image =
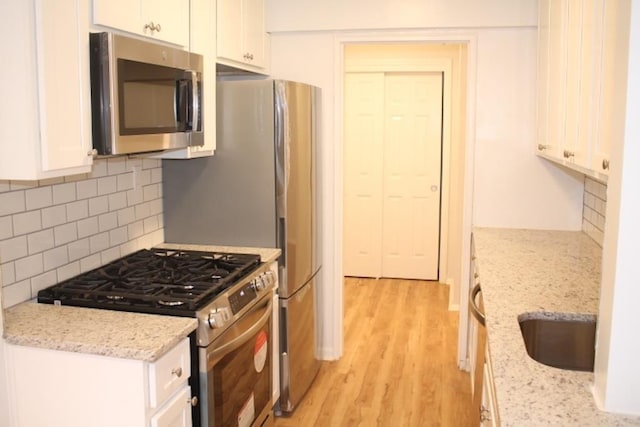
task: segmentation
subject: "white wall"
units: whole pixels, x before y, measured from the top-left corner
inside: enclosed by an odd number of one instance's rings
[[[537,1],[528,0],[384,0],[269,0],[267,11],[267,32],[334,30],[412,28],[454,28],[535,26],[537,18]]]
[[[516,228],[581,230],[583,176],[563,170],[547,161],[539,158],[533,153],[536,131],[536,64],[537,32],[536,28],[518,29],[490,29],[478,31],[476,129],[474,181],[473,226]]]
[[[474,188],[474,224],[489,227],[501,227],[567,229],[580,230],[581,224],[583,181],[536,157],[533,150],[535,133],[535,66],[536,30],[531,28],[473,30],[477,35],[477,89],[475,135],[476,133]],[[336,250],[336,243],[341,241],[340,224],[333,224],[335,202],[342,194],[341,183],[335,181],[340,155],[335,145],[339,124],[335,122],[335,109],[341,89],[336,87],[335,76],[338,50],[334,38],[342,33],[326,32],[307,32],[303,33],[272,33],[272,76],[301,81],[321,87],[323,100],[323,136],[321,144],[321,157],[324,233],[324,267],[326,280],[320,296],[320,305],[326,319],[339,315],[335,310],[342,310],[332,300],[335,286],[342,286],[336,273],[341,272],[340,249]],[[326,329],[321,339],[327,354],[334,354],[332,332]]]
[[[617,71],[616,82],[620,85],[616,93],[614,117],[618,120],[614,128],[619,132],[613,139],[624,144],[612,144],[611,164],[620,166],[611,170],[608,183],[605,230],[603,248],[602,282],[598,323],[598,338],[596,352],[594,394],[599,405],[607,411],[640,414],[640,364],[637,359],[640,352],[640,330],[638,326],[638,302],[640,298],[640,288],[638,278],[638,243],[640,239],[640,227],[637,222],[640,217],[640,193],[637,186],[640,181],[640,125],[640,79],[640,4],[631,1],[628,71],[622,59]],[[628,0],[620,3],[629,8]]]

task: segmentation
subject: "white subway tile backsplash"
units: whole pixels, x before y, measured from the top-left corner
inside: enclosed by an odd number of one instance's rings
[[[99,252],[95,254],[91,255],[80,260],[80,268],[81,272],[85,272],[97,268],[101,266],[101,257]]]
[[[46,271],[57,268],[67,263],[68,263],[68,252],[66,246],[61,246],[44,252],[44,270]]]
[[[1,277],[2,281],[2,285],[5,286],[13,283],[16,281],[15,276],[15,262],[8,262],[1,265],[0,266],[2,276]]]
[[[73,242],[68,245],[68,251],[69,261],[74,261],[86,257],[90,255],[90,247],[89,238],[85,238]]]
[[[79,181],[76,183],[77,197],[79,199],[85,199],[97,196],[97,179],[87,179],[89,180]]]
[[[61,205],[44,209],[43,208],[41,212],[42,220],[42,224],[43,228],[48,228],[56,226],[67,222],[66,211],[66,206]]]
[[[39,209],[53,205],[52,191],[51,186],[45,186],[47,187],[42,187],[31,189],[25,191],[26,209],[29,210]]]
[[[118,216],[118,225],[121,226],[127,225],[135,221],[136,220],[135,215],[135,209],[134,207],[130,207],[128,208],[122,209],[117,212]]]
[[[117,192],[117,176],[106,176],[108,177],[99,178],[97,183],[98,189],[98,195],[103,195]]]
[[[42,252],[34,255],[24,258],[19,259],[15,261],[15,268],[16,280],[20,281],[33,276],[34,275],[38,275],[44,271],[43,259]]]
[[[32,296],[36,296],[39,291],[54,284],[58,282],[57,275],[55,270],[52,270],[37,276],[31,278],[31,288]]]
[[[161,183],[162,181],[162,168],[155,168],[151,170],[151,183]]]
[[[54,230],[50,228],[34,233],[27,235],[28,250],[29,254],[39,253],[50,249],[54,247]]]
[[[142,163],[143,169],[145,169],[157,168],[161,167],[161,160],[157,159],[150,159],[144,158],[143,161],[143,165]]]
[[[0,259],[3,263],[15,260],[24,257],[28,255],[27,238],[25,235],[13,238],[0,241]]]
[[[13,232],[12,217],[10,216],[3,216],[5,217],[0,217],[0,240],[6,239],[14,236]]]
[[[60,267],[56,270],[57,276],[58,281],[63,281],[73,277],[80,274],[80,261],[75,261]]]
[[[128,240],[128,231],[126,225],[118,228],[114,229],[109,232],[109,240],[111,246],[120,245],[124,243]]]
[[[14,235],[20,235],[38,231],[42,229],[41,217],[40,211],[31,211],[24,213],[13,215],[13,229]]]
[[[78,239],[77,227],[76,223],[66,223],[68,224],[61,225],[54,228],[54,241],[56,246],[60,246]]]
[[[153,216],[152,216],[145,219],[144,218],[143,225],[143,229],[145,234],[150,233],[158,229],[159,227],[157,219],[157,217]]]
[[[111,194],[108,197],[109,211],[117,211],[127,207],[127,200],[126,193],[122,192]]]
[[[57,205],[71,202],[76,200],[76,183],[66,183],[64,184],[55,185],[52,187],[53,193],[53,203]]]
[[[162,195],[162,172],[160,159],[120,158],[96,159],[90,173],[36,181],[14,181],[0,180],[0,267],[3,290],[3,305],[7,307],[34,297],[38,291],[65,279],[97,267],[136,250],[161,243],[164,239]],[[136,167],[136,188],[133,190],[133,171]]]
[[[38,187],[38,182],[36,181],[27,181],[17,180],[14,180],[10,181],[10,189],[13,191],[24,190]]]
[[[99,228],[100,232],[112,230],[118,226],[118,219],[117,212],[111,212],[98,216]]]
[[[127,191],[127,200],[128,206],[133,206],[137,204],[142,203],[144,200],[143,190],[142,188],[138,188],[136,189]]]
[[[16,213],[25,211],[26,206],[25,199],[25,195],[24,191],[17,191],[11,192],[0,193],[0,217]]]
[[[97,178],[105,176],[107,176],[108,172],[107,167],[107,161],[97,161],[93,163],[91,172],[89,173],[89,177],[93,178]]]
[[[606,185],[596,181],[588,177],[585,177],[584,186],[585,190],[583,200],[583,215],[582,230],[588,235],[597,243],[602,247],[604,236],[606,209],[606,193],[607,189]]]
[[[133,172],[128,172],[130,173],[126,173],[117,175],[117,190],[119,191],[123,191],[133,189]]]
[[[144,234],[144,230],[143,221],[137,221],[133,223],[128,225],[128,234],[130,239],[134,239],[139,237],[143,235]]]
[[[125,173],[127,170],[127,159],[123,157],[117,157],[108,159],[107,164],[108,175],[115,175]]]
[[[103,233],[97,234],[90,237],[90,250],[92,254],[100,252],[108,248],[109,246],[109,235],[108,231]]]
[[[89,215],[89,202],[86,200],[82,200],[66,204],[66,212],[68,221],[76,221],[87,218]]]
[[[89,200],[89,215],[92,216],[100,215],[109,211],[109,200],[108,196],[99,196],[101,197],[96,197]]]
[[[102,264],[106,264],[117,259],[122,256],[121,255],[120,248],[118,247],[113,247],[115,248],[110,248],[101,252],[101,258]]]
[[[144,187],[143,188],[143,197],[144,201],[148,201],[156,199],[159,197],[160,185],[158,184],[151,184],[153,185],[148,185]]]
[[[15,283],[11,285],[2,288],[3,294],[2,304],[4,308],[7,308],[17,304],[31,299],[31,291],[30,280],[28,279],[21,282]]]
[[[82,238],[93,235],[99,232],[98,221],[98,217],[91,217],[77,222],[78,236],[80,238]]]

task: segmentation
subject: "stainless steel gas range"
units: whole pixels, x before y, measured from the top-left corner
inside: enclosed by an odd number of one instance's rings
[[[273,289],[278,287],[276,267],[261,262],[259,255],[154,248],[135,252],[101,267],[64,281],[38,292],[38,302],[44,303],[198,318],[198,328],[191,337],[192,347],[192,367],[198,367],[199,375],[193,375],[190,381],[193,399],[192,421],[195,426],[263,426],[272,422],[272,311]]]

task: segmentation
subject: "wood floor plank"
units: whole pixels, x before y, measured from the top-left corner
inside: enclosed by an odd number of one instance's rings
[[[312,387],[291,416],[276,418],[275,427],[345,426],[471,426],[479,423],[472,421],[470,383],[469,374],[457,369],[457,313],[447,311],[448,287],[439,283],[412,280],[346,278],[344,289],[344,356],[338,361],[324,362]]]

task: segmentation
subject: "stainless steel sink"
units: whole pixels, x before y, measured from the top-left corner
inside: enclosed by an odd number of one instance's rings
[[[596,317],[591,315],[575,315],[559,313],[524,313],[518,317],[520,327],[528,355],[535,360],[546,365],[563,369],[581,371],[593,371],[595,346]]]

